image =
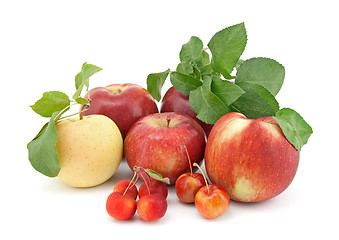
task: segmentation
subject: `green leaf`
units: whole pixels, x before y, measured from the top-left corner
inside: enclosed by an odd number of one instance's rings
[[[302,146],[306,144],[313,131],[310,125],[302,118],[300,114],[293,110],[289,108],[283,108],[277,112],[275,117],[273,118],[276,120],[283,132],[288,141],[299,151],[301,151]]]
[[[202,56],[202,65],[205,66],[210,64],[210,58],[208,52],[207,52],[204,50],[203,49]]]
[[[60,111],[70,105],[70,101],[68,97],[65,93],[58,91],[51,91],[43,93],[43,97],[37,101],[34,105],[30,106],[32,109],[34,111],[40,115],[44,117],[51,117],[54,112],[59,111]]]
[[[194,74],[194,70],[192,64],[189,62],[180,62],[177,67],[176,70],[176,72],[183,73],[181,74],[189,75],[193,76]]]
[[[60,171],[59,162],[58,156],[56,152],[57,132],[55,124],[52,116],[50,120],[47,124],[46,123],[37,135],[27,146],[29,155],[28,157],[31,164],[37,171],[47,176],[52,177],[56,177]]]
[[[78,104],[85,105],[89,103],[88,99],[80,97],[79,97],[76,99],[75,100]]]
[[[212,80],[211,89],[213,93],[217,96],[228,106],[230,105],[240,97],[244,92],[244,90],[242,90],[242,88],[231,82],[226,80],[222,80],[221,78],[216,76],[212,76]]]
[[[277,102],[274,97],[270,92],[265,90],[262,86],[258,85],[253,86],[253,84],[244,84],[240,87],[245,91],[235,102],[232,103],[231,107],[233,111],[241,112],[247,117],[252,119],[265,116],[274,116],[277,110],[273,103],[273,102]]]
[[[189,104],[192,109],[197,113],[197,118],[206,123],[210,124],[214,124],[220,117],[229,112],[228,108],[211,90],[211,84],[212,82],[211,77],[204,77],[203,85],[190,92],[189,99]]]
[[[230,79],[235,78],[231,74],[245,48],[247,41],[246,28],[245,30],[244,22],[236,25],[226,28],[218,32],[213,36],[208,44],[208,46],[212,54],[211,65],[213,69],[217,72],[221,73],[226,79]]]
[[[202,82],[198,79],[189,75],[183,74],[179,72],[171,72],[170,75],[170,80],[173,86],[179,91],[185,94],[189,94],[190,92],[191,91],[202,85]]]
[[[242,88],[249,88],[256,92],[259,96],[267,102],[276,113],[279,109],[280,109],[278,101],[275,98],[267,89],[260,85],[246,82],[241,82],[236,84],[237,85]]]
[[[170,184],[170,181],[168,177],[163,178],[163,176],[159,173],[151,169],[144,169],[145,172],[152,178],[159,181],[166,183],[166,184]]]
[[[94,74],[102,70],[102,68],[96,66],[91,64],[85,63],[82,66],[81,71],[76,75],[75,79],[75,83],[76,91],[74,95],[73,94],[73,99],[75,99],[75,100],[80,97],[82,91],[84,86],[86,86],[88,92],[89,84],[89,78]]]
[[[170,71],[170,69],[166,70],[166,71],[158,73],[152,73],[148,75],[147,80],[147,89],[153,97],[155,99],[158,101],[160,101],[161,97],[161,90],[168,75]]]
[[[264,87],[268,90],[275,96],[279,91],[284,81],[285,74],[285,70],[283,66],[279,63],[273,59],[265,58],[259,57],[261,58],[255,58],[249,59],[243,62],[239,67],[236,76],[235,83],[246,82],[255,83],[260,85]]]
[[[198,66],[201,66],[203,63],[203,43],[198,37],[194,36],[192,36],[188,42],[182,46],[179,56],[181,62],[190,62]]]

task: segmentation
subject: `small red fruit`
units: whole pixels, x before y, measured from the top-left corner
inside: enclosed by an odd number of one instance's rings
[[[210,219],[215,218],[223,214],[229,207],[230,203],[230,199],[229,195],[223,187],[213,184],[208,184],[207,180],[201,169],[198,164],[194,163],[193,165],[199,168],[199,169],[203,175],[206,185],[197,192],[195,196],[195,203],[196,207],[201,215],[206,218]]]
[[[137,212],[138,214],[143,220],[148,221],[153,221],[162,218],[165,214],[167,210],[167,202],[163,195],[162,195],[158,193],[153,193],[155,194],[146,195],[142,196],[139,200],[137,204]]]
[[[151,181],[147,181],[149,192],[148,191],[147,186],[145,181],[139,188],[139,198],[141,198],[143,196],[151,194],[158,193],[160,194],[166,199],[168,195],[168,190],[166,184],[157,180],[153,179],[149,180]]]
[[[197,193],[195,196],[195,203],[196,207],[202,216],[209,219],[215,218],[223,214],[229,208],[230,202],[230,198],[227,192],[221,187],[213,184],[209,184],[207,188],[207,186],[202,187]]]
[[[112,192],[108,197],[106,203],[106,210],[109,215],[114,218],[120,220],[127,220],[131,218],[132,218],[136,211],[136,205],[137,207],[136,201],[134,198],[126,194],[124,196],[122,193],[118,192]]]
[[[185,203],[193,203],[195,200],[195,195],[201,187],[203,187],[205,184],[203,175],[199,173],[193,173],[191,162],[186,146],[183,144],[189,164],[190,168],[190,173],[185,173],[179,176],[180,177],[176,180],[175,187],[176,193],[180,201],[181,201]]]
[[[132,184],[131,181],[127,180],[122,180],[115,185],[113,189],[113,192],[119,192],[123,194],[128,195],[134,198],[135,199],[137,198],[138,192],[137,188],[136,188],[135,184]],[[126,194],[125,192],[126,190]]]

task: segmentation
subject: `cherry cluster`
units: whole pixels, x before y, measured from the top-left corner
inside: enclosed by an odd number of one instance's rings
[[[159,219],[163,217],[167,210],[167,202],[168,190],[166,184],[160,181],[150,178],[144,169],[135,167],[134,171],[134,175],[131,181],[127,180],[122,180],[115,185],[112,193],[108,197],[106,203],[106,209],[108,214],[112,217],[119,220],[127,220],[131,218],[135,215],[135,211],[144,221],[151,221]],[[136,183],[140,176],[145,182],[139,186],[139,192],[136,186]],[[136,200],[139,195],[139,201]]]

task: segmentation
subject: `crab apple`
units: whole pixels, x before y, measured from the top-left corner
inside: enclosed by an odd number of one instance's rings
[[[108,197],[106,201],[106,210],[109,215],[114,218],[120,220],[127,220],[131,218],[132,218],[136,211],[137,203],[136,205],[136,200],[132,197],[126,194],[124,196],[122,193],[118,192],[112,192]]]
[[[158,108],[152,96],[147,90],[136,84],[127,83],[125,84],[114,84],[104,87],[97,87],[90,90],[85,96],[85,98],[90,98],[90,103],[88,109],[82,113],[84,116],[94,114],[99,114],[107,116],[116,123],[124,139],[128,131],[135,122],[142,117],[152,113],[158,113]]]
[[[299,161],[299,153],[286,138],[276,121],[271,117],[263,117],[255,119],[249,119],[241,113],[228,113],[219,119],[214,126],[208,139],[205,152],[205,168],[210,180],[214,183],[223,187],[230,195],[231,199],[244,202],[260,202],[275,197],[285,190],[291,183],[296,173]]]
[[[179,200],[185,203],[193,203],[195,199],[195,195],[201,187],[203,187],[205,184],[203,175],[199,173],[193,173],[192,165],[190,159],[189,154],[185,145],[183,145],[185,149],[187,157],[190,167],[190,173],[185,173],[179,176],[180,177],[176,180],[175,187],[176,195],[178,196]]]
[[[204,180],[202,175],[198,173],[184,173],[176,180],[175,189],[177,197],[178,195],[179,200],[185,203],[193,203],[195,198],[196,193],[198,192],[201,187],[205,186]]]
[[[196,118],[197,114],[193,111],[189,105],[189,95],[182,93],[175,88],[174,87],[170,87],[165,94],[162,100],[162,102],[160,112],[176,112],[185,114],[191,117],[199,123],[204,130],[205,133],[208,138],[208,136],[213,126],[212,124],[207,124]]]
[[[113,189],[113,192],[119,192],[123,194],[125,193],[125,194],[130,196],[136,199],[138,195],[138,191],[135,185],[130,183],[132,182],[128,180],[122,180],[115,185]],[[125,192],[126,190],[126,194]]]
[[[165,214],[167,210],[167,202],[165,198],[160,194],[159,193],[155,193],[153,194],[149,194],[144,196],[140,198],[137,204],[137,212],[138,214],[143,220],[148,221],[153,221],[162,218]]]
[[[206,218],[209,219],[215,218],[221,215],[225,212],[226,212],[229,207],[230,203],[230,198],[228,194],[225,190],[225,189],[219,186],[213,184],[209,184],[199,189],[195,196],[195,205],[201,215]]]
[[[189,116],[183,114],[171,112],[172,113],[159,113],[151,114],[142,118],[135,123],[126,136],[124,143],[124,152],[127,163],[132,170],[136,165],[146,169],[151,169],[159,173],[164,177],[169,177],[170,184],[174,184],[177,178],[183,173],[188,171],[189,166],[182,143],[184,142],[190,154],[192,162],[200,163],[203,159],[205,144],[205,137],[204,132],[200,125]]]
[[[160,181],[154,179],[150,179],[152,180],[145,182],[139,186],[139,198],[141,198],[143,196],[150,194],[158,193],[162,195],[166,199],[168,195],[168,190],[166,184]],[[148,190],[147,188],[148,185]],[[148,191],[149,189],[149,193]]]

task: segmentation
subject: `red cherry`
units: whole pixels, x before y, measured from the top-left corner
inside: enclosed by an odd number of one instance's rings
[[[157,180],[153,179],[149,180],[151,181],[147,181],[147,185],[145,181],[139,188],[139,198],[143,197],[141,196],[149,195],[149,193],[147,187],[148,184],[148,186],[150,193],[150,194],[159,193],[166,199],[168,195],[168,190],[166,184]]]
[[[124,196],[122,193],[118,192],[112,192],[108,197],[106,203],[106,210],[109,215],[114,218],[120,220],[127,220],[131,218],[135,214],[136,210],[136,205],[137,207],[136,201],[134,198],[126,194]]]
[[[148,221],[153,221],[162,218],[165,214],[167,210],[167,202],[163,195],[159,193],[156,193],[152,194],[141,196],[137,204],[137,212],[138,214],[143,220]]]
[[[115,185],[113,189],[113,192],[119,192],[123,194],[128,195],[136,199],[138,194],[138,191],[135,185],[130,183],[132,182],[128,180],[122,180]],[[128,190],[127,187],[130,185],[131,185]],[[126,194],[125,192],[126,190]]]

